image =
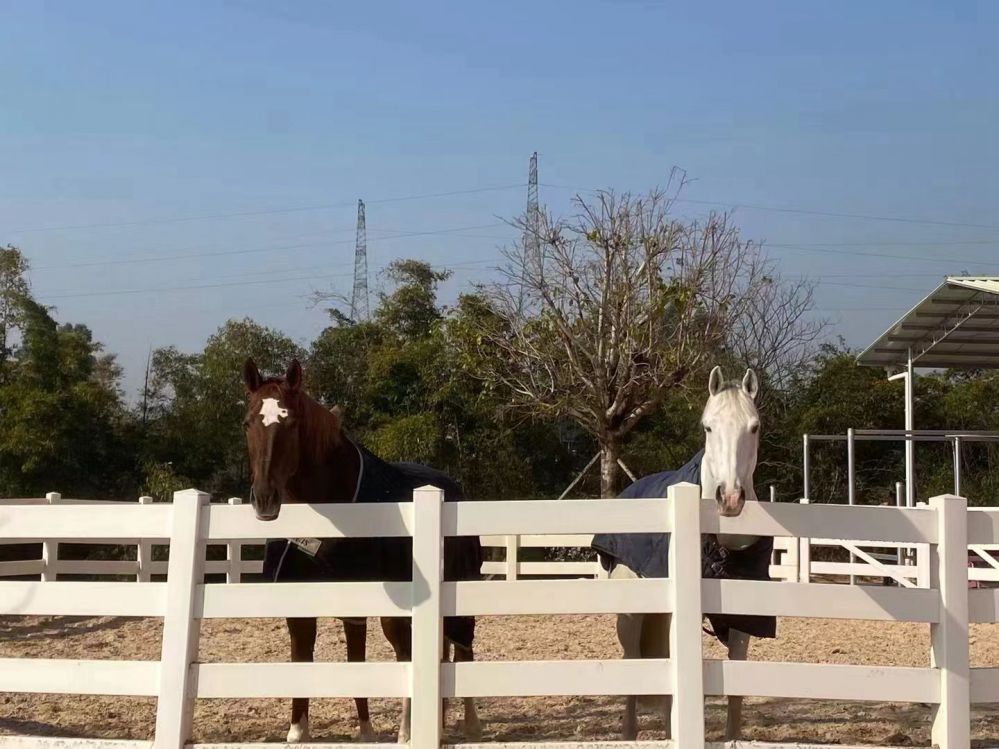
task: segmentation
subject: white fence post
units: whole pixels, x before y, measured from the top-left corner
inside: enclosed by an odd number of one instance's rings
[[[917,573],[916,580],[917,587],[927,589],[931,587],[931,562],[930,545],[926,544],[918,544],[910,548],[911,559],[910,564],[915,564]],[[916,507],[926,508],[930,506],[925,502],[917,502]]]
[[[807,537],[797,539],[799,548],[798,555],[798,572],[797,581],[801,583],[810,583],[811,561],[811,540]],[[801,498],[798,503],[806,505],[810,503],[809,498]]]
[[[786,539],[787,543],[787,548],[782,557],[782,564],[787,566],[793,571],[792,575],[782,578],[786,581],[793,582],[800,582],[801,560],[800,562],[801,545],[799,539],[791,537]]]
[[[669,636],[670,653],[669,666],[672,672],[672,686],[673,694],[671,720],[673,745],[685,749],[702,749],[704,745],[704,691],[703,682],[701,572],[700,487],[686,482],[669,487],[667,509],[673,522],[669,548],[668,568],[673,590],[673,611]]]
[[[506,580],[511,581],[515,581],[518,576],[520,537],[519,535],[508,535],[505,540],[506,558]]]
[[[441,725],[442,713],[440,667],[443,651],[442,637],[443,623],[441,612],[441,585],[443,569],[443,544],[442,511],[444,495],[440,488],[425,486],[415,490],[413,500],[413,574],[411,692],[411,724],[410,743],[411,749],[438,749],[441,742]]]
[[[151,582],[152,551],[152,542],[147,539],[139,538],[137,548],[137,582]],[[153,497],[149,496],[141,496],[137,499],[140,505],[151,505],[153,502]]]
[[[931,498],[930,506],[937,514],[938,538],[931,566],[931,581],[940,594],[940,622],[931,626],[931,664],[940,671],[940,701],[934,711],[931,733],[932,744],[941,749],[966,749],[970,744],[970,698],[968,576],[967,502],[965,498],[948,495]]]
[[[50,581],[55,581],[57,577],[59,546],[58,540],[43,540],[42,545],[42,557],[43,565],[41,575],[41,581],[45,582]],[[58,504],[61,499],[61,494],[57,492],[51,492],[46,494],[47,503],[50,505]]]
[[[155,749],[183,749],[190,734],[194,703],[190,680],[191,662],[196,659],[199,628],[194,616],[196,585],[202,581],[205,546],[200,536],[201,508],[209,503],[209,495],[193,489],[173,493],[173,520],[171,533],[160,667],[160,677],[154,745]]]
[[[901,508],[904,506],[903,491],[901,482],[896,482],[895,485],[896,507]],[[900,545],[896,551],[896,564],[900,566],[906,563],[907,554],[905,549]]]
[[[227,563],[226,580],[227,584],[241,583],[242,559],[242,552],[243,542],[236,540],[229,540],[227,544]],[[233,506],[242,504],[242,498],[238,497],[232,497],[228,499],[228,504]]]

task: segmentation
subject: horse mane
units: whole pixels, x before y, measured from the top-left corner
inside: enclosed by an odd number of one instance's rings
[[[303,391],[300,395],[302,407],[301,420],[300,449],[309,452],[315,463],[319,464],[328,459],[332,451],[339,446],[342,440],[342,422],[336,413],[332,412],[309,395]]]

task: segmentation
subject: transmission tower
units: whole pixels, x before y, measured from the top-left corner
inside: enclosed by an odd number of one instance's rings
[[[353,287],[351,301],[350,316],[354,323],[369,320],[367,256],[366,247],[366,229],[365,206],[362,199],[358,202]]]
[[[538,194],[538,163],[537,152],[534,152],[530,158],[529,167],[529,176],[527,198],[527,214],[526,218],[528,246],[535,254],[539,248],[540,240],[540,218]]]
[[[540,249],[540,219],[538,193],[538,173],[537,152],[534,152],[530,159],[527,198],[527,208],[525,217],[524,248],[527,257],[536,258]],[[518,315],[523,311],[524,297],[523,278],[518,293]]]

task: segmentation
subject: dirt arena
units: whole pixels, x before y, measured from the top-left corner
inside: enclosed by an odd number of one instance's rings
[[[929,745],[929,709],[920,705],[751,699],[746,704],[744,737],[755,740],[896,746]],[[921,666],[928,665],[928,625],[781,619],[777,641],[753,641],[750,658],[760,660]],[[159,656],[160,621],[108,618],[0,617],[0,657],[26,657],[157,660]],[[155,699],[0,694],[0,733],[76,737],[153,738]],[[482,660],[587,659],[619,656],[612,616],[514,617],[479,619],[476,656]],[[619,738],[621,698],[584,697],[481,700],[485,741],[568,740],[615,740]],[[200,700],[193,725],[195,742],[282,741],[287,730],[289,707],[286,700]],[[213,620],[202,623],[199,659],[206,662],[287,661],[288,640],[283,620]],[[350,741],[355,733],[354,706],[351,700],[315,700],[310,714],[314,741]],[[973,625],[971,648],[973,665],[999,666],[999,625]],[[342,625],[333,619],[320,622],[318,660],[345,660]],[[975,747],[999,745],[999,718],[990,706],[981,706],[972,716]],[[394,741],[398,706],[393,700],[372,700],[373,726],[382,741]],[[711,699],[707,709],[709,739],[720,739],[724,720],[723,700]],[[393,657],[374,620],[369,630],[369,657],[383,661]],[[649,714],[641,718],[640,740],[663,739],[659,717]],[[460,708],[451,706],[446,738],[460,742]],[[721,658],[722,650],[705,636],[705,653]]]

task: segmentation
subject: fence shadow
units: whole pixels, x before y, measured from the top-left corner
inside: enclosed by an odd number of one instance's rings
[[[53,736],[57,735],[61,738],[71,739],[88,738],[87,734],[62,725],[41,722],[35,720],[7,717],[0,719],[0,731],[15,734],[19,736]]]
[[[62,616],[44,617],[42,621],[35,621],[31,618],[13,615],[0,617],[0,641],[14,640],[35,637],[67,635],[71,636],[84,635],[100,631],[117,629],[125,625],[129,619],[124,617],[72,616]]]

